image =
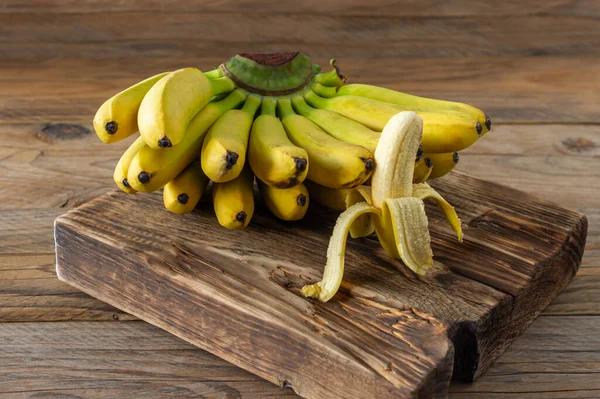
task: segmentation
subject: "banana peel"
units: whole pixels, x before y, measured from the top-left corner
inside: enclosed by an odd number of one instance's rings
[[[415,165],[414,155],[417,151],[421,140],[423,125],[421,118],[412,112],[401,112],[390,119],[382,132],[374,156],[377,167],[372,176],[371,186],[358,186],[346,198],[347,209],[339,216],[330,239],[324,273],[322,280],[314,284],[303,286],[302,291],[303,296],[316,298],[324,302],[332,298],[338,290],[342,282],[344,270],[344,255],[348,233],[354,238],[367,236],[375,232],[382,246],[390,256],[402,260],[407,267],[417,274],[424,275],[433,266],[433,257],[427,217],[423,200],[430,198],[435,200],[445,215],[457,235],[457,240],[462,241],[463,235],[460,220],[452,206],[427,183],[412,184]]]

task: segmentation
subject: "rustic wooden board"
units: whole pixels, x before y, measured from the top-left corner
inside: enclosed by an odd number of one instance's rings
[[[588,223],[584,216],[523,193],[456,172],[435,185],[456,206],[465,226],[465,243],[455,243],[438,210],[428,206],[436,264],[433,271],[422,279],[405,270],[399,262],[389,259],[373,239],[351,241],[348,246],[346,279],[339,294],[326,305],[299,296],[299,287],[320,278],[335,215],[315,206],[300,223],[286,224],[276,221],[260,205],[249,229],[238,233],[220,228],[206,203],[189,216],[175,216],[162,209],[162,199],[158,194],[129,196],[114,191],[56,219],[57,273],[62,280],[125,311],[131,313],[276,384],[292,387],[296,393],[309,398],[326,395],[373,397],[445,395],[451,377],[469,381],[483,373],[574,275],[581,260]]]

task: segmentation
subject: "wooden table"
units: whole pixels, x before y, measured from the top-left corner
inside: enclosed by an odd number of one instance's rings
[[[460,170],[531,193],[585,213],[590,221],[584,261],[576,278],[480,380],[472,384],[453,384],[451,398],[600,398],[600,107],[600,4],[585,0],[480,2],[463,0],[383,1],[335,0],[316,10],[311,2],[223,1],[192,5],[185,1],[107,1],[102,7],[95,1],[0,0],[0,247],[0,389],[0,398],[29,397],[39,394],[79,397],[192,397],[255,398],[295,396],[292,391],[273,385],[57,281],[54,268],[53,218],[113,188],[112,168],[129,141],[109,146],[101,144],[91,131],[91,117],[105,98],[150,74],[187,65],[210,69],[237,52],[305,51],[324,67],[333,55],[352,81],[373,83],[413,93],[468,102],[483,108],[494,120],[493,132],[461,155]]]

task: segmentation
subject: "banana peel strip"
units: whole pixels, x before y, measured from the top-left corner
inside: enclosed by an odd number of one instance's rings
[[[463,233],[460,220],[454,208],[436,191],[427,183],[413,184],[413,196],[422,200],[429,198],[435,199],[439,208],[443,211],[449,223],[457,235],[457,240],[462,243],[463,239]]]
[[[342,281],[344,270],[344,261],[347,237],[351,224],[360,216],[369,213],[379,214],[381,212],[366,202],[360,202],[350,207],[339,216],[330,239],[327,254],[327,261],[324,272],[322,281],[311,285],[304,286],[301,291],[304,296],[316,298],[324,302],[332,298],[338,290]]]
[[[358,217],[350,227],[349,231],[350,235],[353,239],[369,236],[375,232],[375,228],[371,214],[367,213]],[[346,209],[357,203],[365,202],[372,206],[372,200],[370,192],[370,187],[362,185],[355,188],[345,199]]]

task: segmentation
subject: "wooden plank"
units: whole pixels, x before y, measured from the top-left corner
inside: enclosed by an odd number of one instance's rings
[[[467,102],[480,107],[491,116],[494,123],[526,121],[528,125],[538,120],[545,123],[559,121],[600,123],[600,110],[594,105],[600,102],[600,93],[595,89],[600,70],[600,57],[544,57],[543,62],[534,57],[488,57],[452,59],[406,59],[393,61],[376,58],[365,60],[339,54],[335,50],[323,57],[309,52],[326,71],[329,57],[337,56],[339,66],[351,81],[373,84],[423,96]],[[100,62],[92,59],[67,59],[55,58],[69,54],[53,54],[49,60],[42,62],[3,61],[0,66],[0,123],[78,123],[89,124],[98,107],[110,96],[150,75],[187,66],[197,66],[205,70],[213,68],[230,57],[235,51],[231,48],[225,56],[194,57],[185,54],[164,58],[122,53],[117,59],[105,59]],[[549,126],[532,126],[538,133]],[[520,145],[522,137],[517,140],[504,142]],[[527,136],[538,137],[528,130]],[[88,50],[82,49],[81,57]],[[72,70],[79,71],[74,77]]]
[[[175,217],[162,209],[162,200],[156,195],[138,195],[134,198],[114,192],[58,219],[56,229],[59,277],[82,290],[157,325],[277,384],[288,380],[300,395],[315,395],[310,374],[301,373],[294,356],[310,355],[267,350],[275,341],[296,348],[298,343],[318,349],[306,361],[314,367],[312,356],[336,357],[340,347],[372,367],[363,378],[381,378],[372,374],[398,350],[373,331],[400,328],[395,336],[419,349],[423,338],[416,338],[410,333],[426,312],[429,322],[447,324],[456,349],[455,378],[470,379],[482,372],[574,275],[582,250],[576,246],[585,231],[585,221],[573,213],[509,189],[458,174],[436,185],[456,207],[467,227],[465,243],[456,245],[447,228],[441,228],[441,215],[429,208],[434,250],[440,264],[425,278],[413,279],[405,269],[390,268],[393,263],[372,239],[349,242],[345,282],[337,299],[326,304],[308,302],[297,295],[300,286],[319,277],[335,215],[312,210],[307,218],[290,227],[276,221],[259,208],[250,227],[241,233],[220,229],[207,205],[187,217]],[[410,357],[417,365],[409,374],[383,375],[385,387],[418,392],[419,379],[427,380],[435,368],[443,375],[446,360],[439,333],[424,331],[436,352]],[[408,325],[388,325],[384,315],[375,316],[376,328],[371,313],[400,314],[412,308],[419,317],[410,316]],[[181,310],[181,315],[162,312],[159,307],[146,306],[151,298]],[[391,370],[402,369],[406,358],[397,358]],[[253,338],[258,324],[264,329],[260,342]],[[140,213],[153,220],[152,225],[140,223]],[[261,359],[249,359],[246,354],[261,351]],[[261,249],[265,242],[278,242],[266,251]],[[436,391],[444,386],[443,379],[432,385]],[[306,330],[306,324],[320,332],[316,335]],[[368,355],[360,348],[373,348]],[[364,322],[360,335],[355,329]],[[460,180],[463,189],[454,190]]]
[[[65,211],[64,209],[50,209],[40,210],[22,210],[0,211],[0,285],[0,322],[32,321],[85,320],[131,320],[135,318],[107,304],[93,298],[56,279],[53,231],[53,220]]]
[[[312,0],[273,3],[265,0],[244,0],[240,1],[224,0],[208,2],[193,2],[178,0],[166,0],[124,1],[116,0],[103,1],[93,0],[64,0],[58,3],[46,0],[32,0],[25,2],[17,0],[4,0],[0,12],[49,13],[113,13],[135,11],[158,12],[162,13],[183,11],[208,13],[213,12],[289,13],[330,14],[365,16],[428,16],[432,17],[451,16],[471,16],[476,17],[538,15],[560,15],[599,16],[594,0],[565,0],[549,2],[544,0],[536,0],[524,2],[517,0],[508,0],[501,2],[475,2],[468,0],[437,1],[433,0],[405,0],[401,1],[385,0],[373,0],[367,6],[362,0],[335,0],[317,4]]]
[[[0,13],[0,58],[7,59],[44,58],[74,56],[96,59],[109,59],[122,56],[135,57],[143,54],[147,57],[178,57],[188,54],[209,54],[213,56],[227,57],[236,52],[269,52],[288,51],[292,45],[295,50],[304,51],[316,57],[351,57],[388,59],[409,58],[442,58],[472,56],[555,56],[572,57],[600,55],[600,35],[597,18],[570,16],[502,16],[486,19],[484,23],[465,23],[465,17],[430,18],[426,17],[347,16],[332,13],[325,15],[303,14],[253,14],[234,12],[218,13],[188,12],[159,13],[133,12],[112,13],[109,18],[99,18],[94,14],[54,14],[49,19],[45,14]]]
[[[196,398],[200,397],[223,398],[271,398],[296,397],[290,389],[280,388],[261,379],[146,323],[141,322],[123,323],[99,322],[52,322],[48,323],[0,323],[0,356],[1,362],[0,395],[4,398],[19,398],[37,396],[67,397],[130,398]]]
[[[522,336],[516,341],[484,376],[473,384],[452,384],[450,398],[490,398],[494,399],[501,398],[549,399],[564,398],[596,398],[600,396],[600,317],[553,317],[539,317]]]

